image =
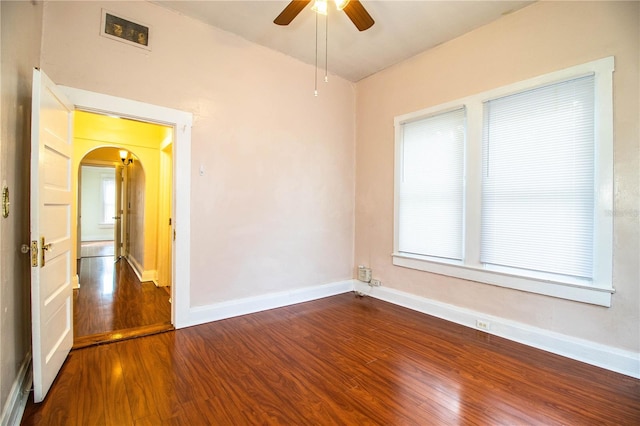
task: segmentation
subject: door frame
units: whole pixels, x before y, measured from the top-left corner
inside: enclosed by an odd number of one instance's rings
[[[193,115],[187,112],[70,87],[58,86],[61,90],[75,106],[77,110],[109,115],[168,126],[174,129],[172,224],[174,235],[172,255],[171,321],[176,329],[188,326],[190,309],[190,216],[191,130]]]

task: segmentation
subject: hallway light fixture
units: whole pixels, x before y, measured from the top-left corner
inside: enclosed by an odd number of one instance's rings
[[[121,161],[125,166],[130,164],[133,162],[133,158],[128,158],[129,156],[129,154],[127,150],[120,150],[119,152]]]

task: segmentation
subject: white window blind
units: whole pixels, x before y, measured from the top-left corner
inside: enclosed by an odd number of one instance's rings
[[[103,224],[115,224],[114,216],[116,215],[115,208],[115,178],[112,176],[102,176],[102,196]]]
[[[481,233],[481,263],[586,278],[593,278],[594,193],[594,76],[587,76],[522,92],[485,102],[484,107]]]
[[[401,172],[399,190],[398,248],[400,252],[458,260],[462,259],[463,253],[464,162],[465,132],[465,109],[462,108],[402,124]]]

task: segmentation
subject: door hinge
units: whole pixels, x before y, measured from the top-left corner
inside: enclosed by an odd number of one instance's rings
[[[175,241],[176,237],[176,232],[174,228],[173,233],[173,241]]]
[[[10,204],[9,193],[9,188],[5,185],[2,189],[2,217],[6,219],[9,215],[9,208]]]

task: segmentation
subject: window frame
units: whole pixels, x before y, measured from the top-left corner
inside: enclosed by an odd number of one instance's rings
[[[394,212],[394,242],[392,258],[393,265],[544,295],[603,306],[611,307],[611,295],[615,292],[612,281],[613,255],[613,84],[614,57],[608,57],[504,86],[421,110],[395,117]],[[594,247],[594,263],[593,280],[589,280],[543,273],[527,272],[515,269],[490,267],[480,264],[480,247],[482,176],[482,141],[484,102],[539,87],[581,77],[590,74],[595,74],[595,151],[594,190],[595,206],[593,243]],[[466,145],[464,151],[465,159],[463,257],[462,262],[398,252],[399,185],[402,168],[402,128],[403,124],[457,108],[466,108]]]

